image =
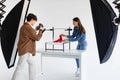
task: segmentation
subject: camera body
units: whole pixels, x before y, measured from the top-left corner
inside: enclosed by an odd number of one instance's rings
[[[36,28],[36,30],[38,30],[42,27],[44,27],[43,24],[40,23]]]
[[[42,33],[44,33],[46,29],[44,28],[43,24],[40,23],[36,28],[36,30],[41,30],[39,29],[43,28]]]

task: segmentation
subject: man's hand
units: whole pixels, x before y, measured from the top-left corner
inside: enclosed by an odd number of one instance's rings
[[[36,30],[41,30],[39,29],[43,30],[44,27],[43,24],[40,23],[36,28]]]
[[[43,25],[44,24],[40,24],[39,23],[40,29],[42,32],[42,33],[46,30]]]
[[[46,29],[44,27],[40,27],[40,30],[44,31],[42,30]]]

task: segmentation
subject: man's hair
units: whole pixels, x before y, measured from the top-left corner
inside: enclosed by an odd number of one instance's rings
[[[32,19],[36,21],[37,21],[37,19],[36,15],[35,15],[31,13],[29,13],[27,17],[27,21],[31,21]]]

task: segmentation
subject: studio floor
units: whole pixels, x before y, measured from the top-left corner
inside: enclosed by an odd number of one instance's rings
[[[78,80],[78,78],[76,78],[75,79],[74,74],[76,70],[76,67],[75,60],[71,58],[66,58],[50,57],[43,57],[43,75],[41,75],[41,58],[39,53],[38,52],[36,56],[37,72],[37,79],[40,80]],[[83,70],[83,68],[81,69],[87,74],[82,77],[87,78],[82,80],[120,80],[120,75],[119,77],[120,71],[120,66],[118,61],[120,60],[119,56],[115,56],[120,54],[118,53],[112,55],[110,60],[106,63],[102,64],[99,63],[99,60],[98,55],[93,52],[89,53],[91,51],[89,50],[87,51],[86,52],[83,57],[82,62],[84,65],[86,61],[87,63],[87,65],[83,67],[87,67],[86,68],[86,70]],[[3,57],[2,52],[0,52],[0,80],[11,80],[12,76],[17,64],[18,56],[15,64],[15,66],[9,69],[7,67],[5,61]],[[28,67],[26,64],[26,73],[23,73],[24,76],[25,74],[25,78],[21,80],[29,80],[28,75]],[[85,57],[86,56],[88,57]]]

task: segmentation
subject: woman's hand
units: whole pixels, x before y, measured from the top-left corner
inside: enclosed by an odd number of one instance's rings
[[[65,42],[70,41],[67,39],[62,40]]]
[[[67,35],[61,34],[62,37],[67,37]]]

